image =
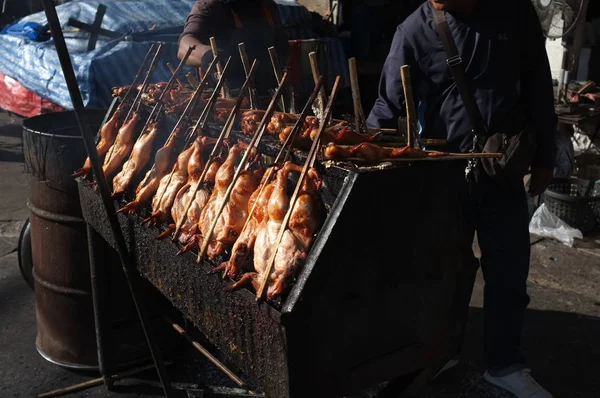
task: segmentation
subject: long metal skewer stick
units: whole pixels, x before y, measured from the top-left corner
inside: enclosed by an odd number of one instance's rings
[[[242,231],[244,231],[247,226],[256,207],[259,202],[264,189],[274,172],[274,165],[285,163],[291,154],[294,146],[295,139],[302,128],[305,120],[308,115],[317,96],[323,84],[324,80],[322,76],[317,81],[317,83],[306,105],[295,124],[291,132],[282,145],[280,150],[271,167],[267,170],[264,182],[259,189],[259,192],[248,215]]]
[[[196,134],[198,125],[200,124],[203,119],[206,120],[211,109],[216,102],[219,89],[221,88],[230,63],[231,58],[230,56],[221,74],[218,82],[209,101],[204,108],[195,126],[187,137],[184,145],[182,151],[185,151],[190,141]],[[177,164],[176,162],[173,166],[164,189],[163,189],[158,203],[161,203],[169,185],[176,170]],[[204,88],[204,84],[211,72],[211,68],[209,67],[209,71],[204,77],[202,82],[196,90],[201,93]],[[216,58],[214,58],[210,66],[216,65]]]
[[[259,64],[259,60],[255,60],[252,65],[249,76],[244,83],[234,106],[231,111],[213,148],[210,154],[199,179],[195,186],[191,189],[192,193],[184,208],[183,216],[178,220],[175,231],[171,240],[175,242],[186,219],[186,215],[190,208],[201,185],[203,184],[214,157],[220,149],[223,141],[229,133],[242,102],[245,96],[250,79],[254,76]]]
[[[308,170],[314,163],[319,147],[321,137],[327,125],[327,121],[331,113],[333,103],[337,95],[341,79],[338,75],[336,79],[325,110],[317,135],[315,136],[305,163],[293,193],[290,200],[289,206],[279,230],[277,237],[273,244],[273,252],[268,261],[266,269],[262,279],[261,284],[257,292],[256,301],[261,300],[265,293],[267,284],[270,279],[269,277],[273,267],[275,258],[278,251],[278,247],[285,232],[299,193]]]
[[[170,89],[174,83],[177,76],[185,64],[191,53],[195,48],[195,46],[191,45],[185,55],[181,60],[173,75],[171,76],[157,100],[155,105],[152,110],[142,130],[145,130],[152,121],[154,116],[158,116],[162,110],[164,105],[163,100],[167,93],[169,93]]]
[[[186,106],[168,137],[164,145],[167,146],[178,132],[180,130],[181,126],[195,106],[199,98],[203,88],[202,84],[196,88],[196,89],[188,102]],[[151,168],[146,174],[144,178],[139,185],[139,187],[144,187],[155,168],[156,163],[153,163]]]
[[[275,105],[282,93],[288,76],[287,72],[285,72],[275,94],[271,100],[271,102],[265,113],[261,122],[244,153],[237,168],[220,204],[207,234],[203,238],[202,246],[197,258],[197,262],[199,263],[205,254],[217,223],[223,211],[229,200],[232,191],[241,172],[245,169],[248,158],[253,149],[261,139],[264,133],[267,124],[270,119],[275,107]]]
[[[93,135],[88,126],[83,101],[78,86],[74,70],[55,7],[51,0],[41,0],[44,8],[48,23],[50,27],[55,46],[71,99],[75,114],[92,167],[111,229],[130,292],[158,374],[164,392],[167,397],[172,397],[172,388],[167,375],[164,362],[149,325],[145,309],[136,294],[139,275],[130,256],[118,219],[114,212],[114,205],[111,200],[108,185],[105,178],[97,150],[94,144]]]
[[[137,93],[135,98],[124,122],[128,120],[131,115],[133,108],[136,107],[136,112],[138,111],[141,103],[141,98],[143,94],[146,90],[149,84],[150,79],[155,70],[161,55],[164,48],[161,43],[158,47],[156,52],[150,65],[146,75],[143,81],[140,89]]]
[[[158,48],[158,49],[148,70],[145,78],[142,84],[141,88],[138,92],[123,122],[121,127],[123,127],[129,120],[134,108],[136,103],[138,104],[136,111],[137,112],[141,103],[141,96],[145,90],[148,85],[149,80],[154,71],[159,59],[160,55],[162,51],[162,43]],[[115,148],[117,141],[115,137],[115,142],[111,146],[109,152],[106,157],[105,164],[107,164],[112,158]],[[147,126],[141,131],[143,132]]]
[[[129,88],[126,93],[123,97],[119,106],[119,108],[127,102],[131,96],[135,91],[135,87],[144,70],[149,59],[151,55],[155,49],[156,45],[157,44],[153,43],[142,62],[142,63]]]
[[[279,152],[272,165],[267,170],[263,182],[258,189],[257,197],[248,213],[245,223],[241,231],[240,236],[246,230],[251,220],[257,205],[260,201],[264,191],[275,171],[275,166],[286,162],[291,154],[295,144],[295,140],[302,128],[305,119],[313,105],[322,86],[324,80],[322,76],[317,79],[317,83],[302,112],[295,124],[291,132],[283,143]],[[225,280],[227,273],[225,269],[221,277]]]

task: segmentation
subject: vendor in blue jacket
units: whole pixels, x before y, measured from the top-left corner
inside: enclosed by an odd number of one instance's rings
[[[525,122],[535,130],[537,148],[531,168],[529,194],[533,196],[542,193],[552,180],[555,155],[556,121],[551,73],[545,47],[545,41],[537,14],[529,0],[428,0],[398,27],[381,76],[378,98],[366,122],[372,127],[397,127],[398,117],[403,116],[404,101],[400,70],[403,65],[411,66],[413,91],[422,137],[447,139],[450,150],[469,152],[473,143],[471,124],[447,63],[447,57],[434,21],[433,8],[444,12],[474,93],[477,105],[490,131],[498,130],[517,119],[516,114],[524,115]],[[526,286],[530,261],[529,215],[525,189],[523,183],[512,189],[502,187],[490,178],[480,178],[474,183],[465,181],[463,165],[457,168],[457,188],[464,206],[465,231],[461,248],[463,261],[454,302],[455,317],[459,319],[457,343],[444,370],[456,364],[466,321],[470,297],[477,269],[481,265],[485,281],[484,300],[484,352],[487,368],[484,378],[489,382],[511,392],[519,398],[546,398],[552,395],[536,382],[525,367],[520,351],[520,344],[525,312],[529,299]],[[479,262],[475,257],[472,249],[475,231],[482,254]]]

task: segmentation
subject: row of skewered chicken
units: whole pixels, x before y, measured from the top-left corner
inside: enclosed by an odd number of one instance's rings
[[[258,287],[264,277],[271,254],[276,253],[273,269],[269,276],[267,298],[273,299],[283,294],[309,252],[312,241],[321,221],[317,192],[321,184],[319,173],[312,168],[303,182],[301,194],[297,198],[281,242],[277,247],[273,244],[290,204],[286,189],[289,174],[300,170],[298,166],[288,162],[266,173],[261,167],[244,170],[236,181],[229,200],[221,213],[216,214],[225,193],[232,181],[236,163],[244,149],[240,144],[231,145],[229,151],[211,159],[203,180],[198,181],[207,165],[206,153],[217,140],[180,127],[172,132],[162,147],[156,152],[152,166],[135,190],[135,199],[121,208],[119,212],[138,213],[145,207],[151,207],[151,216],[143,221],[154,223],[171,223],[160,238],[169,237],[180,223],[181,229],[178,239],[183,246],[181,253],[202,245],[204,236],[211,235],[206,255],[212,259],[231,251],[230,259],[216,269],[223,269],[227,276],[237,278],[249,259],[253,258],[253,269],[231,287],[236,288],[248,283]],[[97,150],[103,162],[103,170],[115,197],[131,191],[151,161],[152,149],[160,131],[160,123],[158,119],[147,122],[145,128],[138,134],[141,116],[136,112],[118,128],[122,112],[117,111],[101,129]],[[249,164],[256,166],[260,158],[254,149]],[[89,161],[76,175],[89,175]],[[177,151],[188,141],[193,142],[177,156]],[[213,231],[208,233],[217,215],[218,219]],[[191,206],[185,207],[191,200]]]

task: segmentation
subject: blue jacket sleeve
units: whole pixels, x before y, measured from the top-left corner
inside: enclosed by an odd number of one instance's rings
[[[402,116],[405,116],[404,96],[400,70],[401,66],[406,65],[413,66],[411,75],[413,87],[416,87],[415,79],[416,73],[415,68],[416,64],[412,49],[408,42],[402,30],[402,26],[399,26],[395,34],[390,51],[384,65],[379,85],[379,95],[367,119],[367,126],[377,128],[397,128],[397,119]]]
[[[551,71],[545,47],[545,40],[537,14],[530,1],[521,1],[522,7],[521,36],[525,43],[523,47],[521,78],[521,98],[525,109],[527,120],[535,130],[537,150],[533,162],[534,166],[553,168],[555,162],[556,150],[556,138],[557,118],[554,106],[554,94]]]

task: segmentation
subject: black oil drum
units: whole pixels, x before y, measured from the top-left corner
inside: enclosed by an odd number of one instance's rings
[[[98,369],[95,328],[85,221],[82,217],[77,186],[72,173],[82,166],[87,156],[74,112],[57,112],[33,117],[23,121],[23,147],[26,167],[31,176],[31,189],[29,199],[33,272],[35,284],[37,331],[36,345],[40,354],[49,361],[64,367],[78,369]],[[105,112],[89,110],[86,118],[92,131],[97,131],[102,122]]]

